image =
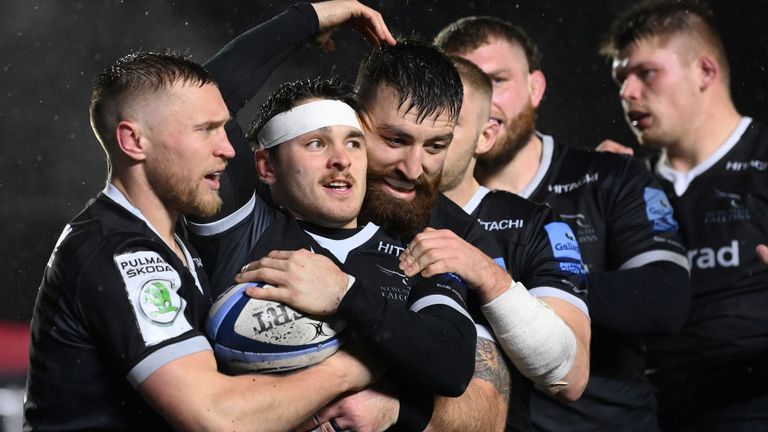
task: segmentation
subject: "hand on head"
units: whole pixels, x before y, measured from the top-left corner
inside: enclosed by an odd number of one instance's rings
[[[382,43],[386,43],[394,46],[396,42],[388,29],[380,13],[375,10],[364,5],[355,0],[333,0],[311,4],[318,16],[320,34],[315,39],[315,43],[327,51],[333,51],[335,46],[331,36],[339,26],[346,25],[360,34],[371,46],[375,47]]]

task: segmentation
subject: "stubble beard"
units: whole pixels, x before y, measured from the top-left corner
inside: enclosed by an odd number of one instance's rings
[[[497,173],[512,161],[523,147],[527,144],[535,132],[536,112],[529,100],[518,116],[511,120],[506,129],[506,133],[502,141],[497,140],[494,146],[487,152],[478,156],[474,174],[481,182],[491,176]]]
[[[180,214],[201,217],[209,217],[214,215],[221,209],[222,201],[218,192],[213,190],[208,193],[200,190],[202,180],[193,183],[174,169],[166,160],[154,168],[148,167],[146,174],[147,178],[155,193],[167,208],[172,209]]]

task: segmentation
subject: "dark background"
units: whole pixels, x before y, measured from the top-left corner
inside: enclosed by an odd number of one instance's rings
[[[291,1],[191,1],[107,0],[99,2],[3,0],[0,10],[0,182],[0,320],[29,320],[43,268],[62,228],[105,184],[106,160],[89,127],[87,110],[92,80],[101,69],[130,50],[171,48],[203,62],[233,37],[284,9]],[[403,34],[415,31],[429,39],[446,24],[462,16],[477,14],[493,15],[524,26],[544,53],[543,69],[548,79],[547,93],[539,115],[539,128],[577,145],[593,146],[608,137],[627,143],[635,143],[621,115],[616,85],[611,81],[608,63],[597,54],[597,44],[613,17],[633,1],[558,2],[554,1],[381,1],[366,2],[381,11],[393,31]],[[741,112],[764,121],[768,120],[766,97],[768,90],[768,36],[762,27],[768,22],[768,0],[742,1],[711,1],[732,62],[732,86],[736,103]],[[275,74],[255,103],[281,82],[332,71],[352,79],[357,62],[367,47],[361,39],[345,29],[336,34],[337,50],[329,55],[307,47],[292,56]],[[239,120],[247,122],[250,109]]]

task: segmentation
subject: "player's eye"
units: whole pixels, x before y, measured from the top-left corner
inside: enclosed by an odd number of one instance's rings
[[[320,149],[324,147],[325,145],[323,141],[319,139],[314,139],[307,142],[306,147],[310,149]]]
[[[359,149],[363,147],[363,142],[357,139],[349,139],[346,144],[348,148],[355,149]]]

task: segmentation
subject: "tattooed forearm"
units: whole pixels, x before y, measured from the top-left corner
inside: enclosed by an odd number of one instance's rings
[[[492,341],[482,338],[477,338],[476,359],[474,377],[482,379],[492,384],[503,398],[505,402],[509,402],[510,382],[510,377],[508,369],[497,345]]]

